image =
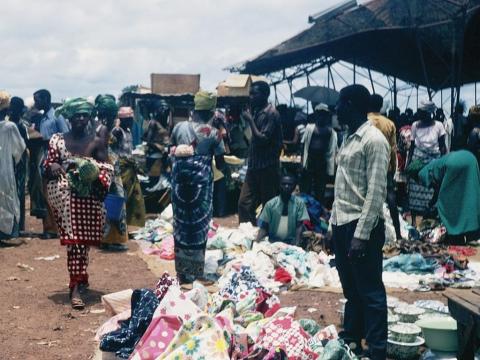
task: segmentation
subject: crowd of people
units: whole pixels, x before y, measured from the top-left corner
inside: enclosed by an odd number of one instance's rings
[[[383,98],[356,84],[342,89],[337,107],[315,103],[312,115],[297,114],[293,139],[284,139],[285,128],[280,114],[269,101],[270,87],[265,81],[256,81],[251,86],[248,107],[231,107],[226,114],[218,108],[216,94],[201,90],[194,96],[194,107],[189,120],[172,125],[170,105],[162,100],[154,100],[150,118],[144,129],[146,176],[156,180],[169,177],[174,226],[175,266],[180,284],[203,281],[207,236],[214,211],[224,215],[226,195],[221,173],[226,169],[225,154],[246,159],[247,169],[238,200],[239,223],[249,222],[260,227],[257,240],[281,241],[300,246],[305,222],[310,220],[305,204],[295,193],[297,189],[332,209],[329,234],[325,246],[335,253],[336,264],[346,299],[344,331],[341,336],[350,344],[359,344],[366,337],[372,359],[385,357],[387,334],[387,313],[385,289],[382,280],[382,250],[385,240],[383,204],[388,204],[397,239],[401,238],[399,214],[410,218],[414,226],[418,216],[429,217],[435,208],[452,242],[459,243],[476,238],[480,229],[480,106],[473,106],[466,118],[461,103],[450,120],[430,101],[422,102],[415,114],[410,108],[401,113],[397,108],[382,116]],[[0,179],[0,240],[18,237],[25,229],[25,203],[27,188],[30,198],[30,215],[43,219],[42,239],[58,238],[66,247],[72,307],[80,309],[85,306],[81,295],[89,286],[87,269],[90,246],[101,246],[104,250],[121,251],[127,249],[128,226],[144,226],[146,214],[138,164],[134,157],[135,110],[130,107],[120,106],[113,95],[98,95],[92,103],[83,98],[70,99],[54,109],[49,91],[42,89],[34,93],[34,105],[28,109],[21,98],[0,91],[0,161],[4,174]],[[284,172],[280,160],[281,152],[286,150],[301,155],[299,169],[293,173]],[[334,182],[333,202],[329,203],[326,188]],[[117,211],[113,214],[106,201],[114,201]]]

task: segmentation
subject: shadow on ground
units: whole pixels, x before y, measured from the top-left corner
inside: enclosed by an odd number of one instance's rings
[[[83,294],[82,293],[82,298],[86,306],[97,304],[101,301],[101,297],[106,293],[100,291],[89,289]],[[70,297],[69,290],[63,290],[65,291],[60,291],[53,294],[48,297],[51,301],[58,305],[64,305],[70,303]]]

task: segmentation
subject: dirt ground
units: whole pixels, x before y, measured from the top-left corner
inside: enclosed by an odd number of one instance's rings
[[[0,359],[50,360],[59,359],[92,359],[96,348],[94,334],[99,325],[107,319],[100,301],[101,295],[130,288],[153,287],[157,278],[139,254],[137,243],[129,241],[129,251],[125,253],[106,253],[96,249],[91,250],[89,271],[91,288],[89,296],[86,298],[87,308],[81,312],[72,310],[69,304],[68,291],[68,276],[66,268],[66,252],[57,240],[42,240],[35,238],[27,238],[13,241],[16,246],[0,248],[0,280],[2,290],[0,294]],[[342,294],[311,291],[303,291],[280,294],[282,306],[298,306],[297,318],[312,318],[322,325],[334,324],[338,326],[340,321],[337,311],[340,307],[339,300]],[[441,294],[400,292],[391,294],[409,302],[421,298],[444,300]],[[34,232],[40,231],[40,223],[30,217],[27,221],[27,230]],[[236,219],[233,217],[219,221],[223,225],[235,225]],[[53,260],[35,260],[36,257],[46,257],[55,255],[60,257]]]

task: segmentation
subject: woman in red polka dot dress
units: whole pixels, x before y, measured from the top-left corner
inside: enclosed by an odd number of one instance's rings
[[[102,143],[98,141],[86,129],[92,117],[93,105],[80,98],[65,103],[58,111],[71,121],[71,131],[65,134],[56,134],[50,139],[48,154],[45,164],[46,174],[49,180],[47,187],[48,201],[54,211],[54,215],[58,226],[61,244],[67,246],[67,266],[70,276],[70,284],[69,284],[72,307],[76,309],[83,309],[85,305],[80,294],[88,288],[88,276],[87,271],[89,246],[99,246],[103,235],[105,220],[105,211],[103,203],[103,198],[110,186],[113,173],[113,167],[105,161],[107,152]],[[80,158],[87,160],[96,167],[95,178],[91,183],[89,192],[81,194],[67,175],[67,171],[77,166],[71,160]]]

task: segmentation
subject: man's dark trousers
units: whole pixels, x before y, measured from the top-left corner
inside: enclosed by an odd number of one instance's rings
[[[344,225],[332,227],[333,244],[336,264],[343,290],[344,295],[347,300],[344,316],[344,330],[340,335],[347,344],[353,342],[360,344],[361,339],[365,338],[369,348],[369,357],[373,360],[386,359],[387,334],[388,330],[387,319],[387,308],[385,287],[382,280],[383,258],[382,250],[385,240],[384,220],[380,220],[372,232],[367,247],[365,257],[355,260],[349,258],[348,254],[356,227],[357,221],[352,222]]]
[[[250,222],[256,226],[256,209],[261,204],[264,206],[269,200],[278,195],[279,190],[280,174],[279,166],[271,166],[263,169],[247,170],[246,178],[242,187],[238,203],[239,223]]]

